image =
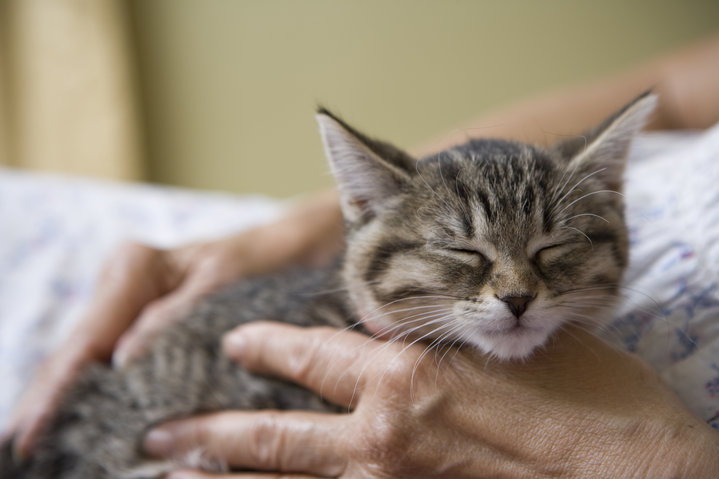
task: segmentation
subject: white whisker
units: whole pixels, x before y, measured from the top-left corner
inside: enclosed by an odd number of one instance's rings
[[[593,243],[589,236],[584,233],[584,232],[577,228],[569,226],[562,226],[561,229],[567,229],[572,230],[578,233],[587,239],[587,240],[593,249]]]
[[[555,208],[560,207],[567,197],[578,187],[585,181],[595,175],[600,173],[607,168],[602,168],[591,173],[587,175],[577,182],[567,193],[563,195],[552,209],[553,214],[556,210]]]
[[[581,214],[578,214],[562,220],[561,224],[569,223],[568,222],[580,217],[592,217],[600,219],[607,223],[609,223],[609,221],[605,218],[599,215],[590,213],[585,213]]]
[[[580,201],[584,199],[597,194],[606,193],[610,193],[618,195],[623,197],[624,195],[618,191],[612,190],[596,190],[598,191],[593,191],[582,196],[576,199],[567,205],[560,211],[556,214],[559,216],[565,211],[570,208],[575,204]]]

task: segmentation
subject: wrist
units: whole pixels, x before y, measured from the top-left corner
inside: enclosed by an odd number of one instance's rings
[[[662,479],[684,478],[703,479],[715,479],[719,470],[719,434],[705,423],[691,418],[692,420],[675,426],[664,431],[662,439],[654,447],[653,460],[647,461],[646,468],[647,472],[644,477]],[[648,447],[653,447],[650,443]]]
[[[299,202],[286,213],[276,224],[268,226],[276,228],[279,234],[273,236],[282,243],[278,246],[284,249],[289,260],[312,266],[316,266],[326,264],[338,254],[343,244],[343,220],[337,192],[333,189],[316,194]]]
[[[107,356],[96,343],[84,335],[72,335],[67,339],[60,343],[59,347],[55,349],[47,361],[46,364],[56,370],[77,370],[87,363],[106,360]]]
[[[583,471],[575,477],[605,477],[635,479],[639,478],[654,479],[673,479],[677,478],[714,479],[719,468],[719,435],[707,425],[687,413],[684,421],[678,421],[674,424],[663,423],[655,424],[638,421],[631,421],[623,426],[616,428],[618,432],[603,445],[589,444],[589,452],[582,457]],[[606,440],[611,435],[605,435]]]
[[[175,263],[186,265],[195,281],[202,283],[202,291],[243,277],[271,272],[294,263],[313,267],[329,263],[341,251],[343,226],[337,193],[332,190],[323,192],[297,202],[278,219],[229,237],[193,245],[173,251],[178,258]]]

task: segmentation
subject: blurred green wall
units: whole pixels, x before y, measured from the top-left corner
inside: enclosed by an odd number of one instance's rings
[[[486,110],[541,91],[586,80],[627,67],[719,29],[719,1],[584,1],[356,0],[236,0],[134,0],[130,5],[139,59],[149,169],[152,181],[192,187],[288,196],[331,185],[313,118],[314,107],[321,102],[361,129],[409,148]]]

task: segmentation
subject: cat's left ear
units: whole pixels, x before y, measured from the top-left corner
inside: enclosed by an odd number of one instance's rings
[[[410,168],[414,168],[415,160],[400,150],[386,143],[373,140],[358,132],[325,109],[320,109],[316,116],[320,131],[325,152],[332,172],[337,183],[343,214],[348,221],[356,223],[364,222],[376,216],[392,197],[403,191],[410,180]]]
[[[580,136],[567,140],[555,145],[554,149],[569,161],[568,168],[572,171],[579,171],[587,175],[591,174],[595,177],[603,181],[608,189],[620,191],[622,186],[622,178],[627,154],[632,140],[639,131],[645,126],[657,103],[657,96],[648,91],[641,95],[604,121],[599,126]]]

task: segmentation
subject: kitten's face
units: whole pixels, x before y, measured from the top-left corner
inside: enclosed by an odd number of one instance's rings
[[[599,321],[613,302],[627,258],[627,243],[620,195],[609,191],[600,193],[606,187],[577,171],[568,171],[561,160],[527,146],[501,143],[476,143],[474,148],[458,149],[420,162],[406,190],[395,198],[396,203],[371,223],[355,232],[349,244],[346,276],[356,303],[376,330],[392,332],[472,344],[501,358],[525,357],[561,325],[573,320],[584,323]]]
[[[631,137],[653,106],[654,97],[643,97],[599,128],[579,149],[570,142],[548,151],[517,143],[477,140],[415,163],[389,146],[375,143],[331,119],[344,132],[339,148],[332,131],[323,130],[325,145],[340,186],[343,208],[350,227],[345,275],[353,300],[368,325],[375,333],[447,343],[468,344],[503,359],[526,357],[558,328],[570,322],[594,325],[602,322],[613,305],[627,260],[627,233],[623,218],[623,202],[620,193],[623,158]]]

